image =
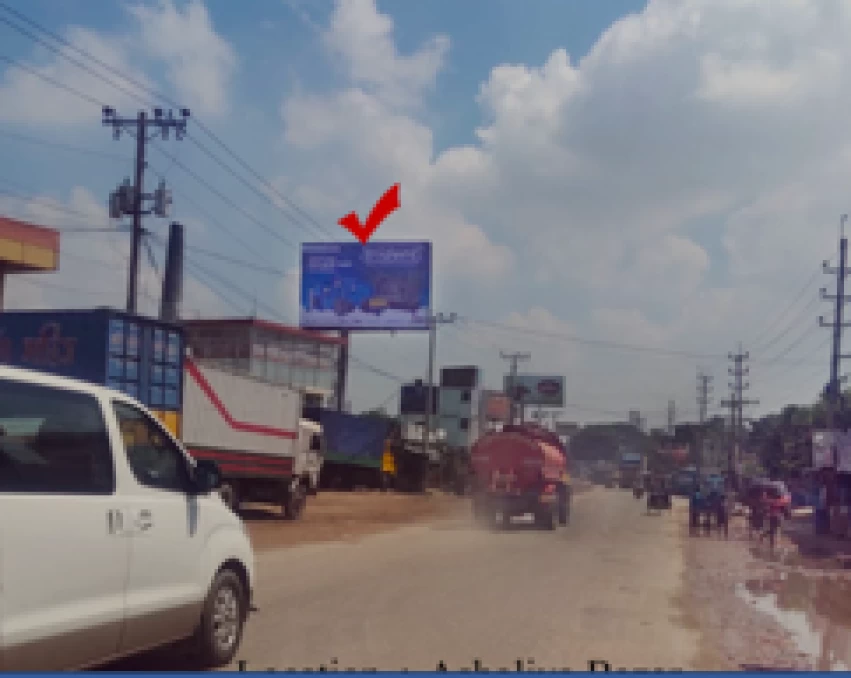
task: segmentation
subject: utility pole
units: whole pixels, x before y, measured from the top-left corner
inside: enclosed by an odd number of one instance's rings
[[[527,352],[505,353],[501,351],[500,355],[503,360],[507,360],[510,364],[510,368],[508,384],[508,395],[510,399],[510,423],[514,424],[516,416],[517,404],[516,382],[517,372],[517,366],[520,361],[526,361],[531,359],[531,354]],[[523,407],[522,402],[519,406]],[[521,412],[521,420],[523,418]]]
[[[667,423],[668,431],[669,435],[673,436],[675,432],[676,418],[676,408],[675,401],[671,399],[668,402],[668,408]]]
[[[836,276],[836,296],[829,295],[826,288],[822,288],[821,295],[823,300],[834,300],[834,323],[827,323],[822,315],[819,319],[820,327],[833,327],[830,373],[829,381],[826,388],[828,429],[835,429],[838,410],[841,405],[841,396],[839,370],[841,359],[850,357],[841,355],[842,329],[850,324],[843,322],[843,314],[844,304],[848,301],[845,296],[845,279],[848,275],[847,264],[847,239],[845,235],[845,225],[848,218],[848,214],[842,214],[840,220],[839,263],[838,268],[831,268],[826,260],[823,264],[824,272]]]
[[[699,432],[698,448],[696,452],[698,477],[702,471],[704,451],[706,444],[706,433],[705,429],[710,390],[712,377],[700,371],[697,376],[698,382],[697,397],[697,401],[699,412],[699,421],[700,425]]]
[[[434,365],[436,352],[437,326],[440,324],[449,324],[454,323],[457,319],[457,313],[451,313],[447,315],[442,313],[438,313],[429,316],[428,320],[429,324],[428,380],[426,396],[426,403],[425,424],[423,428],[423,453],[428,456],[428,448],[431,434],[432,424],[432,411],[434,408],[433,397]]]
[[[102,112],[102,124],[112,127],[114,139],[119,139],[122,131],[127,131],[136,138],[135,169],[134,182],[131,187],[128,179],[110,197],[110,218],[119,218],[124,215],[131,215],[133,219],[130,255],[130,265],[127,295],[127,312],[136,313],[141,243],[143,234],[142,217],[147,214],[155,214],[163,217],[168,215],[168,206],[171,201],[170,191],[165,188],[164,182],[160,182],[158,190],[152,194],[143,193],[146,147],[147,142],[154,137],[148,135],[150,130],[167,140],[170,129],[174,129],[176,138],[181,140],[185,133],[187,120],[191,112],[186,108],[180,109],[180,119],[175,118],[171,109],[165,114],[162,108],[153,109],[153,117],[149,117],[145,111],[140,111],[135,118],[120,118],[112,107],[104,106]],[[144,209],[144,200],[154,200],[154,208],[148,211]]]
[[[728,369],[729,374],[735,378],[729,385],[731,389],[731,398],[727,401],[722,401],[722,405],[731,407],[731,444],[728,456],[728,470],[730,477],[734,479],[734,487],[738,487],[738,465],[740,448],[743,437],[743,427],[744,419],[743,410],[744,406],[759,404],[759,400],[745,399],[743,393],[750,388],[750,384],[744,381],[744,377],[749,374],[749,368],[743,364],[749,359],[749,353],[743,351],[740,342],[737,352],[728,354],[729,359],[733,362],[733,367]]]

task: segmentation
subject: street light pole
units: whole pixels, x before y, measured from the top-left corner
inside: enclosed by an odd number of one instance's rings
[[[423,429],[423,453],[428,456],[428,448],[431,434],[432,424],[432,411],[434,407],[433,396],[434,366],[436,351],[437,329],[438,324],[449,324],[454,323],[457,319],[457,313],[451,313],[447,315],[442,313],[439,313],[429,316],[429,339],[428,370],[425,421]]]

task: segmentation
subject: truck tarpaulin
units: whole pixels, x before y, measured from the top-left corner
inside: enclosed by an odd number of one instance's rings
[[[325,460],[330,462],[380,468],[385,444],[392,422],[381,418],[354,415],[320,408],[310,408],[304,412],[308,418],[317,420],[322,425],[326,443]]]

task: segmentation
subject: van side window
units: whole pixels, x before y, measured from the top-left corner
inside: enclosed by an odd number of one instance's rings
[[[0,493],[95,495],[109,495],[115,491],[115,475],[110,440],[99,402],[91,395],[64,389],[10,380],[0,379]]]
[[[161,427],[151,418],[134,406],[118,401],[113,401],[113,406],[118,422],[130,467],[137,481],[144,486],[157,489],[184,492],[189,488],[190,482],[189,469],[185,456],[164,433]]]

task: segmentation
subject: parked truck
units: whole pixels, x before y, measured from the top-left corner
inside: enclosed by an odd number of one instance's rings
[[[181,422],[176,432],[194,458],[217,461],[223,478],[221,489],[222,498],[235,511],[245,502],[259,502],[279,506],[284,519],[296,520],[302,515],[308,496],[317,494],[322,463],[322,428],[315,423],[301,418],[302,402],[301,393],[288,388],[201,365],[186,357],[184,364],[184,396]]]
[[[304,417],[322,427],[324,438],[324,458],[320,482],[322,487],[345,490],[361,487],[378,489],[385,486],[387,476],[394,473],[393,457],[389,455],[388,443],[391,439],[392,421],[381,417],[356,415],[325,408],[309,407],[304,409]]]
[[[260,501],[276,504],[285,518],[296,519],[302,514],[307,496],[317,491],[322,460],[321,427],[300,419],[301,397],[297,391],[199,364],[186,356],[181,327],[136,315],[103,308],[91,310],[63,311],[17,311],[0,313],[0,363],[81,379],[118,390],[140,400],[186,447],[195,458],[216,461],[221,471],[223,500],[235,510],[244,501]]]
[[[321,424],[326,442],[321,482],[323,487],[348,490],[360,487],[407,492],[425,492],[429,471],[429,458],[418,444],[412,444],[396,421],[382,417],[358,415],[322,408],[305,408],[305,416]]]
[[[470,454],[473,477],[471,490],[474,516],[479,521],[497,527],[507,526],[512,517],[533,514],[537,526],[550,530],[567,523],[570,515],[571,497],[566,450],[560,446],[557,438],[537,426],[505,426],[502,431],[487,433],[474,444]]]

